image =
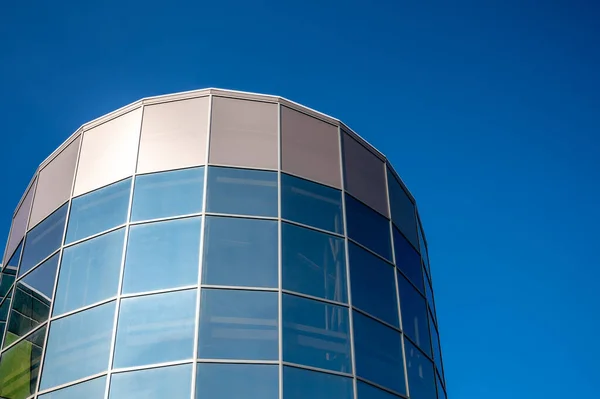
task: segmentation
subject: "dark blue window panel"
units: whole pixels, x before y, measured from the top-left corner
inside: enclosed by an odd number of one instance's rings
[[[349,243],[349,257],[351,284],[352,300],[352,305],[372,315],[397,327],[399,327],[395,277],[395,271],[394,267],[367,251],[352,243]]]
[[[71,209],[65,242],[68,243],[93,235],[120,225],[125,223],[127,219],[132,180],[129,178],[81,196],[72,200]]]
[[[51,254],[61,246],[62,242],[67,211],[67,204],[65,204],[39,224],[27,234],[24,247],[21,263],[18,274],[20,277],[45,258]]]
[[[440,399],[446,399],[447,397],[442,385],[441,379],[440,378],[438,374],[436,377],[437,392],[438,392],[437,398]]]
[[[355,311],[353,315],[356,373],[357,375],[370,381],[401,394],[406,394],[406,388],[402,352],[402,341],[401,334],[397,331]]]
[[[422,229],[421,223],[419,222],[418,234],[419,244],[419,250],[426,268],[427,272],[430,273],[430,268],[429,261],[428,252],[424,237],[424,233]]]
[[[232,399],[236,398],[255,399],[279,399],[279,367],[275,365],[253,364],[198,363],[197,367],[196,398],[201,399],[207,398],[214,399]]]
[[[106,382],[106,377],[102,376],[88,381],[55,391],[39,396],[39,399],[103,399],[104,397]]]
[[[202,211],[202,206],[204,182],[204,167],[194,168],[136,176],[133,199],[131,221],[138,221],[197,213]]]
[[[166,398],[177,399],[188,399],[191,395],[192,364],[185,364],[174,366],[135,371],[113,374],[111,378],[109,394],[109,399],[162,399]]]
[[[353,399],[353,382],[351,378],[314,371],[287,366],[283,367],[283,399],[304,399],[308,398],[313,399]]]
[[[7,269],[16,271],[17,270],[20,259],[22,249],[23,245],[23,241],[21,241],[9,260],[4,267],[5,271]]]
[[[347,231],[349,237],[391,261],[392,257],[389,221],[378,213],[362,203],[350,196],[346,194],[346,209]]]
[[[284,294],[282,299],[283,325],[283,361],[342,372],[351,373],[351,356],[349,330],[349,321],[348,308],[292,295]]]
[[[217,285],[264,287],[276,288],[278,284],[278,225],[276,221],[266,220],[209,216],[206,221],[202,280],[204,284]]]
[[[218,167],[209,167],[208,172],[207,203],[207,212],[245,215],[266,216],[276,217],[278,213],[278,205],[277,172]]]
[[[282,279],[283,289],[294,291],[313,296],[346,303],[347,299],[345,249],[344,240],[321,232],[289,224],[283,222],[282,227]]]
[[[434,304],[433,291],[430,283],[428,278],[426,276],[424,279],[425,283],[427,300],[429,307],[431,310],[432,314],[435,314],[435,308]]]
[[[396,265],[422,293],[424,292],[423,281],[423,275],[420,255],[416,251],[397,229],[393,228]]]
[[[409,341],[405,339],[406,363],[410,394],[410,397],[416,399],[428,399],[436,397],[436,385],[433,366],[432,362],[421,352],[413,345]]]
[[[393,222],[402,232],[415,247],[418,247],[417,233],[416,216],[415,207],[411,200],[398,181],[388,169],[387,173],[388,189],[390,200],[390,205]]]
[[[361,381],[357,381],[357,399],[400,399],[400,397],[381,389]]]
[[[433,352],[433,356],[436,367],[441,376],[443,374],[443,367],[441,350],[439,336],[437,329],[434,325],[432,321],[430,315],[430,324],[432,339]]]
[[[428,320],[428,312],[425,298],[418,292],[410,282],[399,273],[398,278],[401,311],[402,317],[402,326],[405,334],[410,338],[427,354],[431,355],[431,341],[429,333]]]
[[[282,195],[282,218],[336,233],[343,234],[343,221],[341,191],[316,183],[281,173]]]

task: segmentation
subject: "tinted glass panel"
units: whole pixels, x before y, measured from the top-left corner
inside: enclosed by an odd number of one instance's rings
[[[351,373],[351,362],[349,332],[348,312],[347,308],[291,295],[284,294],[282,299],[283,325],[283,361],[337,371]]]
[[[422,230],[420,226],[418,230],[419,245],[419,249],[425,265],[428,273],[429,271],[430,273],[429,266],[429,261],[427,248],[425,243],[423,231]]]
[[[354,306],[379,318],[395,326],[399,326],[396,291],[396,286],[394,274],[394,267],[367,251],[352,243],[349,243],[349,257],[351,281],[352,301]]]
[[[9,260],[4,267],[5,272],[8,269],[16,271],[17,267],[20,260],[21,253],[22,251],[23,241],[21,241],[18,246],[17,248]]]
[[[51,254],[61,246],[64,231],[64,227],[67,210],[67,204],[65,204],[51,215],[43,221],[27,234],[21,264],[18,275],[20,276],[24,274],[45,258]]]
[[[304,399],[308,398],[313,399],[353,399],[353,383],[351,378],[319,372],[292,367],[284,366],[283,371],[283,399]]]
[[[282,193],[282,218],[341,234],[343,234],[343,222],[341,196],[341,191],[317,183],[284,174],[281,175]]]
[[[107,299],[117,294],[121,265],[124,236],[124,228],[119,230],[85,241],[63,250],[57,290],[52,314],[57,315]]]
[[[421,264],[421,259],[419,255],[416,251],[397,229],[394,228],[394,244],[396,264],[401,271],[413,282],[422,293],[423,291],[423,276]]]
[[[196,217],[132,226],[130,230],[125,265],[123,285],[123,293],[131,293],[170,288],[197,284],[198,279],[201,221],[200,217]]]
[[[427,399],[436,397],[436,389],[434,377],[433,364],[415,347],[407,340],[405,339],[406,362],[409,386],[410,393],[410,397],[416,399]]]
[[[202,206],[204,179],[204,168],[193,168],[183,170],[173,171],[137,176],[135,183],[131,219],[133,221],[145,220],[201,212]]]
[[[202,279],[204,284],[242,286],[267,287],[278,287],[278,226],[276,221],[223,217],[206,217],[206,231],[204,248],[203,271]]]
[[[116,303],[112,302],[51,322],[43,369],[40,389],[46,389],[101,372],[107,370],[113,325],[115,307]]]
[[[192,364],[181,365],[115,374],[112,374],[109,395],[109,399],[162,399],[166,398],[175,399],[186,399],[190,397],[191,393],[191,384]]]
[[[392,259],[389,223],[387,219],[365,205],[356,200],[350,196],[346,194],[346,205],[347,231],[349,237],[391,261]]]
[[[394,223],[410,241],[414,246],[418,246],[417,237],[417,233],[415,207],[411,200],[398,181],[388,169],[387,173],[388,189],[392,219]]]
[[[270,360],[278,360],[278,294],[274,292],[202,289],[199,337],[199,358],[251,359]]]
[[[67,231],[66,240],[66,244],[109,229],[122,224],[126,222],[129,203],[131,183],[131,179],[127,179],[122,181],[92,192],[72,200],[71,209]]]
[[[15,280],[16,270],[8,267],[6,267],[0,274],[0,300],[7,295],[11,287]]]
[[[277,200],[278,196],[277,183],[277,172],[215,167],[209,167],[208,172],[207,212],[264,216],[277,216],[278,210]]]
[[[39,396],[39,399],[104,399],[106,380],[105,376],[97,378],[81,383],[46,394]]]
[[[356,371],[357,375],[402,394],[406,394],[406,387],[404,379],[404,370],[402,354],[401,334],[390,328],[355,311],[353,315]]]
[[[8,311],[10,307],[10,299],[12,292],[13,291],[11,291],[6,299],[3,300],[0,306],[0,321],[6,321],[8,317]],[[1,340],[1,335],[0,338]]]
[[[438,372],[443,376],[443,369],[441,349],[440,344],[438,332],[430,318],[431,334],[432,336],[433,356]]]
[[[435,309],[432,288],[428,278],[426,276],[424,279],[425,282],[426,290],[427,301],[431,310],[434,315],[435,313]]]
[[[197,366],[197,378],[196,399],[202,399],[206,398],[215,399],[232,399],[236,398],[257,399],[278,399],[279,395],[279,371],[277,365],[242,364],[199,363]]]
[[[428,325],[428,312],[425,298],[399,273],[398,279],[402,320],[404,333],[416,343],[422,350],[431,355],[431,343]]]
[[[361,381],[357,381],[357,399],[398,399],[399,397],[395,395],[383,390]]]
[[[194,333],[196,301],[196,290],[191,290],[123,299],[120,308],[113,368],[120,368],[187,359],[193,357]]]
[[[436,382],[438,395],[437,398],[440,399],[446,399],[446,394],[442,386],[442,383],[440,377],[438,376],[440,375],[436,376]]]

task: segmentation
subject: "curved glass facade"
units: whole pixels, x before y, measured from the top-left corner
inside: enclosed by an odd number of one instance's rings
[[[426,241],[413,199],[386,158],[339,121],[281,98],[213,89],[145,99],[83,126],[39,168],[15,212],[0,278],[0,332],[3,336],[0,357],[0,397],[9,399],[134,398],[363,399],[395,398],[446,399],[445,385]]]

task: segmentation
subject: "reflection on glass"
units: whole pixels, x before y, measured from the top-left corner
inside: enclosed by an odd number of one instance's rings
[[[34,393],[39,373],[39,368],[46,330],[45,326],[30,335],[2,354],[0,361],[0,397],[8,399],[24,399]]]
[[[120,307],[113,368],[118,368],[181,360],[193,357],[196,296],[196,290],[190,290],[122,299]]]
[[[200,235],[201,229],[201,217],[195,217],[133,226],[130,229],[123,282],[123,293],[132,293],[192,285],[196,285],[198,280]]]
[[[400,303],[404,333],[416,343],[422,350],[431,355],[431,343],[428,325],[428,312],[425,298],[399,273],[398,276],[398,286],[400,297]]]
[[[34,267],[38,263],[51,254],[61,246],[63,236],[65,220],[67,211],[67,203],[60,208],[35,227],[27,234],[20,267],[17,275],[21,276]]]
[[[134,190],[131,221],[139,221],[201,212],[202,206],[204,179],[204,167],[187,169],[142,175],[136,177]]]
[[[348,313],[348,309],[344,307],[325,303],[292,295],[284,294],[282,299],[283,325],[283,360],[288,362],[316,367],[335,371],[351,373],[351,363]]]
[[[416,399],[428,399],[436,397],[436,389],[434,377],[433,365],[430,360],[425,357],[420,351],[407,340],[405,338],[406,363],[410,393],[410,397]]]
[[[286,399],[304,399],[308,398],[313,399],[353,399],[353,383],[351,378],[314,371],[287,366],[283,367],[283,397]]]
[[[393,394],[368,384],[361,381],[357,381],[357,399],[399,399],[399,397]]]
[[[399,327],[396,291],[396,285],[394,275],[394,267],[353,243],[349,243],[349,259],[351,283],[352,301],[354,306],[374,316],[395,326]]]
[[[435,310],[432,287],[429,280],[426,276],[424,279],[425,281],[427,300],[428,304],[432,314],[435,314]]]
[[[323,185],[281,173],[282,218],[337,233],[343,234],[343,223],[341,193],[340,191]]]
[[[210,398],[211,399],[231,399],[235,398],[256,399],[278,399],[279,395],[279,371],[277,365],[252,364],[197,363],[196,399]]]
[[[396,264],[397,266],[419,290],[419,291],[423,293],[423,275],[420,256],[416,251],[395,227],[393,230],[394,240],[394,245]]]
[[[111,378],[109,394],[109,399],[162,399],[166,398],[175,399],[186,399],[190,397],[191,393],[192,364],[185,364],[175,366],[158,368],[129,372],[113,374]]]
[[[430,273],[430,270],[428,252],[427,247],[425,243],[424,234],[421,224],[419,220],[418,236],[419,242],[419,249],[421,256],[422,256],[425,267],[428,273]]]
[[[115,301],[105,304],[51,322],[49,334],[41,380],[40,389],[46,389],[80,379],[107,370],[115,309]]]
[[[15,275],[17,270],[20,259],[21,253],[22,251],[23,241],[21,241],[9,260],[4,266],[3,272],[13,271],[12,275]]]
[[[282,227],[282,280],[283,288],[289,290],[327,299],[347,303],[347,298],[345,253],[344,240],[327,234],[289,224],[283,222]]]
[[[390,205],[393,223],[396,225],[415,247],[418,245],[417,238],[417,232],[415,212],[415,207],[406,193],[398,181],[388,169],[387,174],[389,198],[390,198]]]
[[[276,221],[225,217],[207,217],[204,250],[202,279],[204,284],[217,285],[264,287],[276,288],[278,284],[278,226]]]
[[[389,222],[386,218],[362,203],[350,196],[346,194],[346,217],[348,238],[349,237],[391,261],[392,259]]]
[[[65,243],[69,243],[98,233],[120,225],[126,222],[131,188],[131,179],[129,178],[81,196],[72,200],[71,209]]]
[[[221,359],[278,360],[278,294],[274,292],[231,290],[202,289],[199,335],[199,357],[207,359]]]
[[[439,335],[436,328],[433,323],[430,315],[430,321],[431,335],[433,350],[433,356],[436,367],[441,376],[443,374],[443,369],[441,349],[440,344]]]
[[[106,376],[97,378],[81,383],[65,388],[61,389],[39,396],[39,399],[103,399],[104,397],[106,381]]]
[[[209,167],[208,172],[207,205],[207,212],[247,215],[266,216],[277,216],[278,210],[277,172],[217,167]]]

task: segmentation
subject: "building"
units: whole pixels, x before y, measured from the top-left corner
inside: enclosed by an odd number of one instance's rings
[[[16,209],[3,259],[0,326],[4,333],[0,364],[0,397],[12,399],[188,398],[381,399],[388,398],[445,399],[444,377],[425,238],[413,198],[385,157],[340,121],[279,97],[211,89],[143,99],[82,126],[40,165]]]

